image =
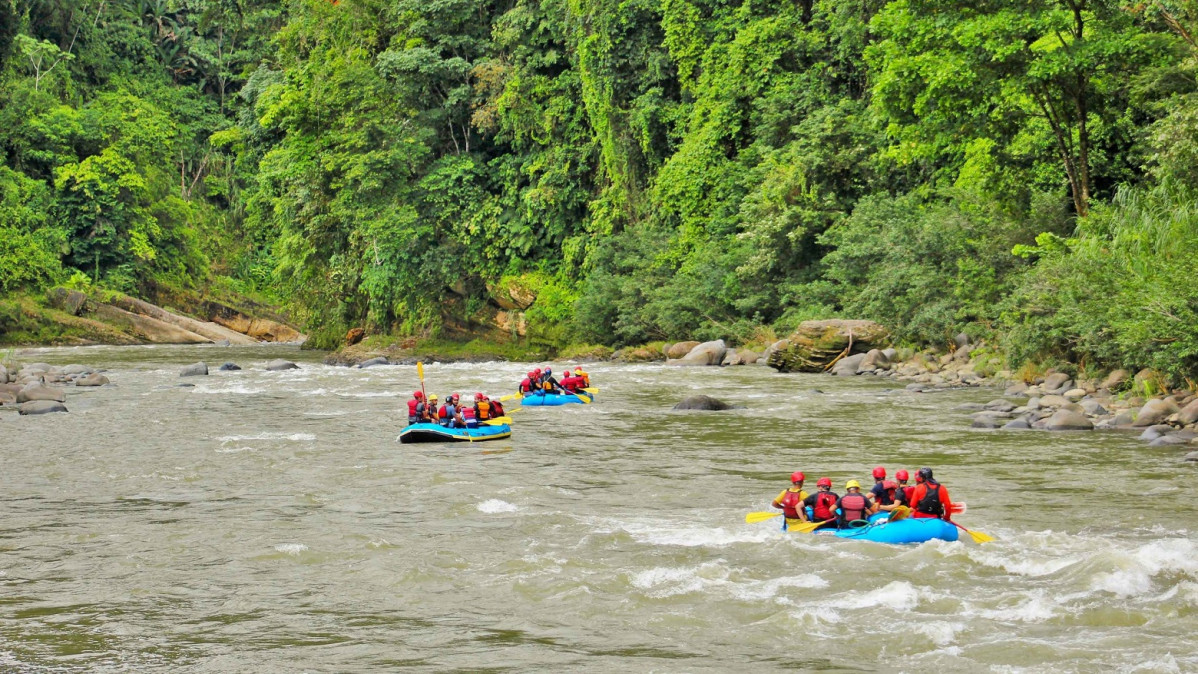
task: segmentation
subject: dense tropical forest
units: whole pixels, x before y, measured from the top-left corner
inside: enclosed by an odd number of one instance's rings
[[[547,343],[637,344],[662,339],[723,337],[740,343],[784,333],[806,318],[837,316],[878,319],[909,344],[943,344],[961,330],[1002,350],[1012,365],[1030,361],[1155,367],[1177,379],[1198,376],[1198,2],[1075,0],[291,0],[0,0],[0,295],[34,297],[53,286],[117,290],[149,298],[182,290],[239,292],[286,306],[310,329],[315,345],[332,346],[354,325],[390,335],[432,335],[487,308],[522,297],[529,338]]]

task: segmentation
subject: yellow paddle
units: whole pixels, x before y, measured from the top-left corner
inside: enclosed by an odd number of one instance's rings
[[[777,512],[759,511],[748,513],[745,518],[746,523],[752,524],[762,522],[777,517],[782,516],[783,512]]]
[[[826,521],[814,522],[800,522],[799,524],[791,525],[788,524],[787,530],[792,532],[801,533],[812,533],[821,526],[834,520],[824,520]]]
[[[595,394],[599,392],[601,390],[597,387],[587,387],[580,390],[590,393]]]
[[[900,521],[908,517],[912,512],[909,507],[900,505],[892,511],[887,521],[890,522],[895,522]]]
[[[424,397],[427,401],[427,394],[425,391],[424,375],[424,371],[422,362],[418,361],[416,365],[417,369],[418,376],[421,384],[421,390]]]
[[[974,542],[980,544],[995,540],[994,537],[982,532],[970,530],[955,522],[950,522],[970,535]]]
[[[518,392],[514,394],[503,396],[497,399],[501,402],[504,402],[508,400],[515,399],[523,399],[523,394]]]
[[[512,420],[509,416],[502,416],[480,422],[483,423],[481,424],[495,426],[499,425],[510,424]]]

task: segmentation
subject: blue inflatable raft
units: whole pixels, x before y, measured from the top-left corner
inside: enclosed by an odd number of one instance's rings
[[[439,442],[474,442],[503,439],[511,436],[511,426],[507,424],[497,425],[482,425],[476,428],[449,428],[432,423],[418,423],[407,426],[399,435],[398,440],[404,444]]]
[[[586,394],[555,394],[533,393],[523,397],[520,403],[524,406],[558,406],[568,404],[576,404],[589,403],[593,401],[593,397]]]
[[[921,543],[935,539],[955,542],[959,537],[959,529],[950,522],[932,518],[907,518],[894,522],[882,519],[861,528],[836,530],[832,529],[819,530],[815,533],[827,533],[843,538],[894,544],[904,544]]]

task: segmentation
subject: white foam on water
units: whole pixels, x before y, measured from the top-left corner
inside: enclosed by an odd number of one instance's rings
[[[279,544],[274,546],[274,549],[279,552],[290,555],[297,556],[301,553],[309,549],[306,545],[298,543],[286,543],[284,544]]]
[[[1113,550],[1119,556],[1115,561],[1119,569],[1109,572],[1096,573],[1091,577],[1090,588],[1097,591],[1109,592],[1121,597],[1128,597],[1144,595],[1152,591],[1152,579],[1162,573],[1180,573],[1198,581],[1198,544],[1188,539],[1175,538],[1152,541],[1129,553]]]
[[[918,605],[919,599],[919,593],[913,585],[905,581],[892,581],[883,587],[863,594],[854,593],[853,600],[853,609],[859,609],[884,606],[897,611],[910,611]]]
[[[1054,616],[1059,605],[1054,601],[1045,596],[1043,591],[1035,591],[1020,604],[1009,608],[991,609],[984,609],[977,611],[978,615],[993,620],[1007,622],[1045,622]]]
[[[958,633],[964,631],[967,627],[962,623],[939,621],[933,621],[929,622],[921,621],[914,625],[914,630],[928,637],[936,647],[945,648],[954,642]]]
[[[408,395],[403,393],[397,392],[379,391],[375,392],[336,393],[337,395],[354,398],[393,398]]]
[[[734,597],[745,600],[767,600],[777,597],[781,591],[787,588],[816,589],[828,587],[829,583],[819,575],[808,573],[762,581],[758,581],[736,586],[731,590]]]
[[[1069,555],[1062,558],[1056,558],[1041,556],[1034,556],[1025,548],[1013,549],[982,546],[969,546],[967,555],[974,561],[988,567],[1000,569],[1011,574],[1030,577],[1039,577],[1053,574],[1085,560],[1084,555]]]
[[[768,527],[746,527],[729,530],[722,527],[675,526],[665,525],[659,522],[625,522],[609,523],[609,530],[623,530],[640,543],[689,547],[719,547],[741,543],[759,543],[780,536],[779,530]]]
[[[1180,665],[1171,653],[1167,653],[1158,658],[1141,662],[1134,665],[1120,667],[1118,672],[1130,674],[1136,672],[1151,672],[1155,674],[1181,674],[1183,670]]]
[[[490,514],[501,513],[514,512],[518,510],[518,506],[498,499],[490,499],[476,505],[477,509],[481,512]]]
[[[224,447],[213,450],[217,453],[230,454],[245,452],[256,452],[258,449],[247,446],[240,446],[238,447]]]
[[[711,562],[695,567],[658,567],[636,573],[631,580],[632,586],[647,591],[648,595],[657,598],[663,598],[683,594],[702,592],[714,584],[722,583],[728,572]],[[716,578],[709,577],[714,571]]]

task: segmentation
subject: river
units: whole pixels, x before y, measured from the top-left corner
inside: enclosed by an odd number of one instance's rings
[[[676,368],[602,363],[587,366],[601,392],[595,405],[521,409],[510,439],[471,445],[400,445],[401,406],[418,384],[415,367],[342,368],[319,364],[320,355],[285,346],[33,348],[16,352],[19,361],[103,366],[114,385],[69,393],[69,414],[23,417],[0,411],[0,671],[101,672],[663,671],[1198,672],[1198,501],[1192,492],[1198,473],[1177,448],[1150,448],[1126,434],[977,431],[956,405],[999,397],[994,389],[912,394],[885,380],[778,374],[767,368]],[[969,511],[958,520],[998,540],[894,546],[779,531],[778,521],[745,525],[745,512],[764,510],[794,472],[864,483],[877,463],[893,470],[928,465]],[[428,391],[511,393],[527,364],[426,364]],[[748,408],[712,414],[669,410],[679,399],[700,391]],[[264,363],[278,356],[301,362],[299,371],[265,372]],[[179,379],[182,365],[207,360],[211,376]],[[215,372],[223,361],[238,362],[242,372]]]

